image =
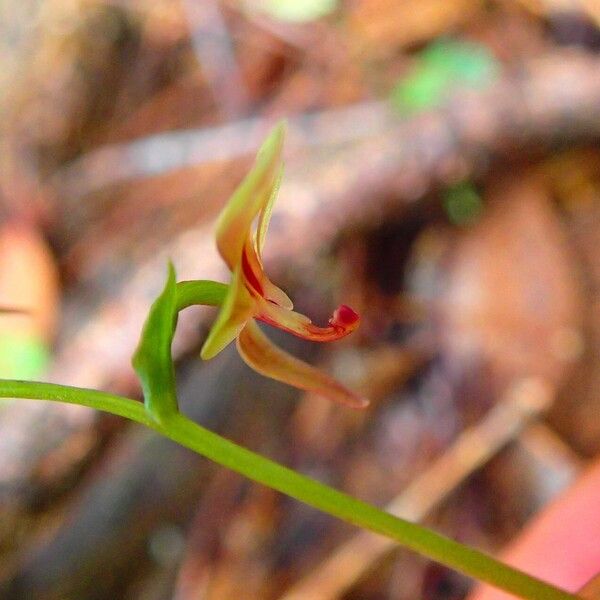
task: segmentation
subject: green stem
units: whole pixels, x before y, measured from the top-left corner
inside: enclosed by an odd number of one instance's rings
[[[191,421],[181,414],[176,414],[159,423],[152,418],[140,402],[98,391],[45,383],[0,380],[0,397],[50,400],[87,406],[133,420],[146,426],[206,457],[255,481],[268,486],[340,519],[394,539],[401,544],[438,562],[527,600],[581,600],[578,596],[568,593],[506,565],[487,555],[418,525],[396,517],[267,459],[233,443]]]
[[[184,281],[178,282],[176,286],[177,290],[176,295],[177,296],[176,307],[177,312],[194,305],[204,305],[217,306],[221,305],[226,295],[229,286],[226,284],[208,280],[193,280],[191,281]]]

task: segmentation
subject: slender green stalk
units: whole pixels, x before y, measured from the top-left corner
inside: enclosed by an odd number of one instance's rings
[[[179,413],[159,422],[153,419],[142,404],[130,399],[98,391],[45,383],[0,380],[0,397],[40,399],[83,405],[130,419],[146,426],[210,459],[247,477],[288,495],[340,519],[389,537],[403,545],[449,567],[527,600],[581,600],[578,596],[568,593],[510,567],[483,553],[463,545],[423,527],[401,519],[309,478],[250,451],[200,426]]]
[[[138,401],[96,390],[61,385],[50,383],[0,379],[0,398],[21,399],[44,400],[81,405],[129,419],[155,429],[155,423],[143,404]]]
[[[176,305],[177,312],[193,305],[204,305],[217,306],[221,305],[226,295],[228,289],[228,285],[223,283],[207,280],[179,281],[176,286],[177,290],[176,295],[177,296]]]

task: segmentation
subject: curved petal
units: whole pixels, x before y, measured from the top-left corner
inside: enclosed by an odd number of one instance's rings
[[[247,321],[251,318],[255,308],[255,302],[246,288],[244,284],[240,266],[237,267],[233,274],[230,286],[220,311],[201,350],[201,358],[207,360],[215,356],[237,336]]]
[[[255,292],[258,297],[264,298],[286,309],[290,310],[294,307],[291,299],[277,286],[270,281],[264,271],[260,260],[256,253],[254,246],[249,239],[245,245],[242,258],[242,269],[248,286]]]
[[[242,330],[237,339],[237,347],[244,361],[252,368],[263,375],[299,388],[313,392],[332,400],[353,408],[364,408],[368,405],[368,401],[349,390],[336,380],[319,370],[282,350],[271,342],[261,330],[254,320],[250,320]]]
[[[293,303],[286,293],[273,283],[265,276],[263,280],[264,296],[265,299],[275,304],[284,309],[291,311],[293,308]]]
[[[354,331],[359,326],[360,316],[352,309],[345,305],[339,306],[334,312],[327,327],[321,327],[314,325],[310,319],[304,315],[281,307],[263,300],[259,302],[256,318],[299,337],[313,341],[322,342],[333,341],[344,337]]]
[[[285,124],[281,121],[273,129],[259,150],[254,166],[234,192],[218,218],[216,235],[218,250],[232,272],[240,260],[245,242],[251,235],[252,222],[257,215],[269,202],[272,197],[282,165],[282,151],[285,129]]]
[[[293,308],[293,303],[286,293],[273,283],[265,276],[263,282],[264,294],[264,298],[284,309],[291,311]]]
[[[282,164],[276,177],[271,195],[269,199],[260,212],[259,217],[256,234],[256,248],[259,259],[262,261],[262,252],[272,213],[273,207],[278,195],[283,175],[283,166]]]

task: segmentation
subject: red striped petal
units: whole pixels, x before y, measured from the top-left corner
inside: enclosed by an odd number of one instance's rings
[[[248,240],[244,248],[242,259],[242,268],[247,284],[255,296],[261,297],[289,310],[293,309],[293,304],[289,297],[277,286],[271,282],[265,273],[259,258],[251,241]]]

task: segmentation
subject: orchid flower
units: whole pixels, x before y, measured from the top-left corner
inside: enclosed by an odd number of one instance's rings
[[[256,319],[307,340],[323,342],[340,339],[355,330],[359,323],[359,315],[347,306],[342,305],[334,312],[327,327],[318,327],[307,317],[292,310],[293,304],[286,294],[269,280],[263,269],[262,252],[273,205],[278,192],[283,169],[282,154],[285,126],[280,122],[272,131],[260,149],[254,166],[233,194],[217,220],[217,249],[232,273],[230,285],[218,316],[201,350],[202,359],[210,359],[236,338],[238,349],[243,359],[250,367],[264,375],[302,389],[308,390],[355,408],[364,408],[368,402],[343,386],[339,382],[274,345],[257,325]],[[254,229],[255,218],[259,221]]]

